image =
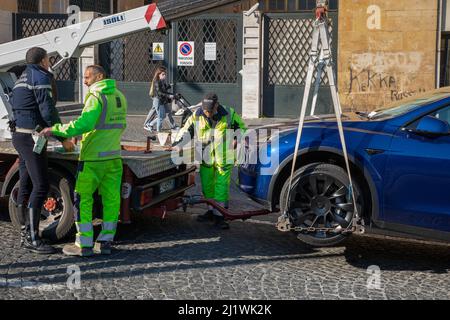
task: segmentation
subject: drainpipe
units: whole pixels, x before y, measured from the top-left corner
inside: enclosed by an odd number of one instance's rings
[[[436,88],[440,88],[440,84],[441,60],[441,48],[442,28],[442,24],[443,18],[442,20],[443,6],[443,2],[442,0],[438,0],[438,15],[437,41],[436,62]]]

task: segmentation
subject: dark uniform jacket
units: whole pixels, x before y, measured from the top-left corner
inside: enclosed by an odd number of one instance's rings
[[[58,112],[55,105],[55,101],[53,95],[53,75],[49,72],[37,65],[27,65],[25,70],[15,84],[12,94],[11,103],[15,121],[16,128],[29,129],[34,129],[39,125],[43,128],[50,127],[61,122]]]

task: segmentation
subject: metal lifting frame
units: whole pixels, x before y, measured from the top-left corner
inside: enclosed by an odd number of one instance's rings
[[[352,199],[354,204],[354,212],[352,224],[348,225],[355,230],[363,232],[363,228],[360,224],[360,217],[358,211],[355,193],[354,191],[350,165],[344,133],[342,121],[342,112],[336,82],[336,78],[334,73],[329,32],[328,27],[328,19],[325,7],[318,7],[316,13],[316,19],[313,26],[314,30],[312,36],[312,47],[311,49],[304,94],[301,109],[297,137],[292,166],[287,197],[284,206],[284,211],[281,216],[277,225],[281,231],[288,231],[292,229],[290,224],[289,215],[289,207],[292,188],[295,171],[300,145],[312,83],[314,70],[317,62],[318,65],[311,111],[311,116],[314,116],[317,103],[318,94],[322,76],[325,68],[328,77],[331,94],[341,143],[349,181],[349,192],[347,197]],[[319,56],[319,39],[322,45]]]

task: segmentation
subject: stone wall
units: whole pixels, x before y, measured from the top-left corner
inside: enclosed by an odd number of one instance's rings
[[[17,11],[17,1],[15,0],[1,0],[0,3],[0,10],[4,11],[15,12]]]
[[[67,9],[69,5],[69,0],[41,0],[41,9],[42,13],[61,14],[67,13]]]
[[[118,0],[118,11],[120,12],[129,10],[140,7],[144,5],[144,0]]]
[[[7,42],[12,41],[13,34],[12,23],[12,16],[11,12],[7,11],[4,11],[0,10],[0,43],[4,43]]]
[[[339,18],[338,79],[342,105],[346,109],[366,111],[375,109],[386,105],[391,102],[409,97],[421,92],[435,88],[437,36],[437,0],[399,0],[395,1],[381,0],[361,0],[357,1],[340,1]]]

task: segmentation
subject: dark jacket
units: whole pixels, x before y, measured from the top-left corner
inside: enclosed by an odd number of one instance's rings
[[[55,105],[55,101],[53,95],[53,75],[49,72],[37,65],[28,65],[25,70],[15,84],[12,94],[11,103],[17,128],[35,129],[38,124],[43,128],[50,127],[61,122],[58,112]]]
[[[155,98],[155,97],[159,99],[161,104],[167,104],[171,102],[170,95],[172,95],[173,94],[168,91],[172,88],[171,87],[166,81],[156,80],[153,84],[154,88],[153,89],[153,93],[154,93],[152,97]]]

